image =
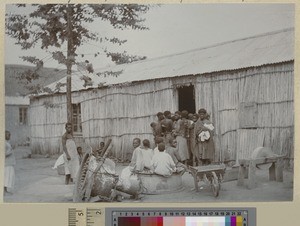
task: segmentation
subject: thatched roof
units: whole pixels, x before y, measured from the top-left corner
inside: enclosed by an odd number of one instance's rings
[[[188,75],[194,75],[247,68],[290,61],[294,60],[294,27],[282,30],[222,43],[206,47],[172,55],[125,64],[108,67],[103,69],[95,70],[94,74],[90,76],[93,82],[91,86],[83,86],[84,82],[81,78],[83,73],[73,73],[72,78],[72,91],[77,91],[91,88],[95,88],[120,84],[126,84],[134,82],[165,78],[169,78]],[[57,83],[65,83],[66,79],[64,78],[48,86],[54,91]],[[111,76],[102,76],[108,72],[120,73],[117,77]],[[65,87],[62,87],[58,92],[65,92]]]

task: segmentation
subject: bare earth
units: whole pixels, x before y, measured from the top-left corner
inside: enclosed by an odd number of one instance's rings
[[[268,181],[268,170],[257,170],[257,187],[251,190],[244,187],[237,186],[237,181],[223,182],[221,188],[219,197],[214,197],[209,186],[205,186],[198,193],[191,189],[195,186],[191,174],[187,173],[183,175],[184,190],[170,194],[156,195],[142,195],[140,200],[124,199],[123,202],[155,202],[159,203],[164,202],[237,202],[241,201],[252,202],[262,201],[260,202],[277,201],[292,201],[293,197],[293,172],[286,170],[284,172],[284,181],[280,182]],[[16,175],[16,182],[13,194],[4,196],[4,202],[19,203],[53,203],[72,202],[74,185],[64,185],[64,176],[58,175],[57,171],[52,169],[57,158],[47,158],[44,156],[32,156],[32,158],[24,158],[25,155],[31,151],[26,148],[19,147],[14,151],[18,162],[15,167]],[[117,168],[118,173],[124,166],[119,164]]]

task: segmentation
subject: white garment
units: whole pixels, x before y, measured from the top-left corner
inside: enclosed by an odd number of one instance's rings
[[[14,188],[15,178],[15,171],[13,166],[5,166],[5,167],[4,171],[5,169],[4,182],[4,187],[6,187],[10,189],[13,189]]]
[[[74,181],[75,180],[79,169],[80,164],[79,163],[79,158],[77,150],[76,145],[73,139],[67,139],[66,142],[66,147],[69,154],[71,158],[71,160],[67,160],[67,157],[65,153],[62,155],[64,155],[65,167],[65,175],[70,174]]]
[[[158,147],[155,147],[153,151],[154,155],[158,153],[159,153]]]
[[[16,164],[16,160],[15,158],[13,149],[11,145],[7,140],[5,143],[5,166],[14,166]]]
[[[122,171],[119,177],[118,185],[121,186],[123,191],[125,191],[129,190],[133,183],[134,185],[138,180],[137,174],[136,174],[132,172],[133,168],[134,167],[128,166],[122,170]]]
[[[209,140],[210,136],[210,133],[207,131],[202,131],[199,135],[200,141],[202,142],[208,140]]]
[[[209,123],[210,124],[205,123],[204,126],[210,130],[214,130],[214,128],[213,124]]]
[[[14,166],[16,163],[16,161],[11,144],[7,141],[6,140],[5,153],[5,157],[4,182],[4,187],[6,187],[10,189],[12,189],[14,188],[15,178],[15,171]]]
[[[53,169],[57,169],[57,167],[63,164],[64,164],[65,160],[64,162],[64,155],[62,155],[64,154],[60,155],[58,159],[56,161],[53,167],[51,168]]]
[[[176,171],[176,167],[174,162],[171,156],[168,154],[164,152],[155,153],[152,159],[152,166],[155,173],[161,175],[165,176],[169,176],[173,174],[172,173]]]
[[[143,159],[144,167],[147,167],[149,169],[151,168],[152,160],[154,154],[153,150],[149,148],[150,149],[142,149],[140,150],[142,159]]]

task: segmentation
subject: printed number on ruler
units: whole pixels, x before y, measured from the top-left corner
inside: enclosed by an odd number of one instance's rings
[[[99,209],[87,208],[86,226],[101,226],[102,221],[101,221],[103,216],[102,211],[103,210]]]
[[[86,211],[83,209],[69,208],[69,222],[68,226],[86,226]]]

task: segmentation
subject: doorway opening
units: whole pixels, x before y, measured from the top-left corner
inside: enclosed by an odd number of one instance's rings
[[[196,111],[195,100],[194,89],[194,85],[188,85],[190,86],[185,86],[177,88],[178,90],[178,98],[179,104],[178,102],[179,110],[179,111],[186,110],[190,113],[195,113]]]

